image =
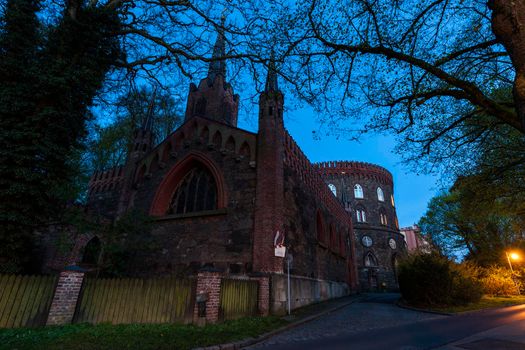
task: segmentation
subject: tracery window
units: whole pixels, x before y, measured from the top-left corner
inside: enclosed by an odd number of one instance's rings
[[[381,188],[379,186],[377,189],[377,196],[379,201],[384,202],[384,194]]]
[[[175,191],[170,203],[167,214],[180,214],[217,209],[217,186],[213,175],[205,168],[201,166],[196,166],[189,171],[180,182]]]
[[[357,184],[354,187],[354,197],[357,198],[364,198],[363,189],[361,185]]]

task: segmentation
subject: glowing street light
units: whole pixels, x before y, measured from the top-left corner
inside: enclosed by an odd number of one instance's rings
[[[514,273],[512,266],[511,260],[517,261],[521,259],[521,257],[518,253],[514,252],[505,252],[509,265],[511,272]]]

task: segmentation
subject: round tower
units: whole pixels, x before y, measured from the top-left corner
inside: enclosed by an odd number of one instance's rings
[[[404,238],[399,231],[394,198],[394,187],[392,174],[386,169],[377,165],[369,163],[349,161],[334,161],[315,164],[321,176],[348,212],[352,215],[356,245],[356,257],[360,286],[361,290],[398,290],[396,267],[400,257],[407,253]]]

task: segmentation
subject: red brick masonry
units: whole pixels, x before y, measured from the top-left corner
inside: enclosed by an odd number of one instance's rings
[[[76,271],[64,271],[61,272],[49,312],[48,319],[46,325],[58,325],[71,323],[73,318],[77,302],[84,277],[84,272]]]

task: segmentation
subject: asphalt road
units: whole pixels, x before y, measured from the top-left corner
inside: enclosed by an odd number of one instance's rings
[[[275,350],[286,349],[294,350],[323,349],[372,349],[391,350],[434,349],[470,336],[474,334],[513,322],[525,322],[525,305],[483,311],[454,316],[444,316],[418,312],[399,308],[392,303],[397,299],[395,295],[371,295],[361,303],[356,303],[314,321],[285,332],[251,348],[263,348]]]

